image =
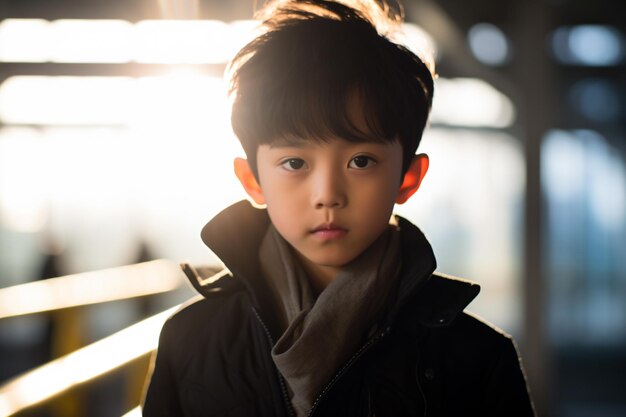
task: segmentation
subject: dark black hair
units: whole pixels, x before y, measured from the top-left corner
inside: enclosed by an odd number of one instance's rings
[[[259,145],[290,137],[304,138],[308,140],[326,140],[331,137],[338,137],[350,141],[368,141],[391,142],[398,139],[403,148],[403,174],[408,167],[416,151],[426,124],[433,98],[433,74],[428,66],[410,50],[378,32],[380,25],[399,25],[399,14],[373,1],[360,0],[355,8],[334,1],[314,0],[288,0],[271,3],[264,11],[263,32],[240,51],[230,63],[230,94],[234,97],[231,120],[234,131],[241,143],[256,176],[256,156]],[[367,124],[368,132],[358,128],[348,114],[348,101],[354,99],[355,93]]]

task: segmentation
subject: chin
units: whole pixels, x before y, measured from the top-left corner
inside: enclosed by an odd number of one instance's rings
[[[347,256],[344,254],[339,254],[337,255],[323,256],[316,259],[311,259],[315,264],[326,267],[341,268],[353,261],[357,256]]]

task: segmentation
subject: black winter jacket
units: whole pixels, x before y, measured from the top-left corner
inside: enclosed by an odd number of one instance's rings
[[[476,284],[433,273],[435,263],[431,248],[422,233],[408,221],[398,217],[401,231],[402,267],[398,294],[379,329],[336,374],[320,394],[309,416],[533,416],[533,410],[516,350],[511,338],[477,318],[462,311],[480,290]],[[269,221],[265,211],[252,208],[247,202],[240,202],[219,214],[203,229],[203,239],[228,268],[208,278],[206,272],[184,264],[185,273],[202,296],[192,300],[167,321],[162,330],[151,378],[143,405],[143,416],[260,416],[294,416],[285,383],[271,359],[271,347],[280,335],[275,318],[276,311],[267,286],[258,273],[258,248]],[[431,276],[425,280],[415,279],[421,276]]]

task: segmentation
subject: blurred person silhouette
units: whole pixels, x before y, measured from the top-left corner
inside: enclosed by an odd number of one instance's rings
[[[5,382],[19,375],[45,363],[55,358],[54,344],[55,322],[49,315],[38,314],[8,318],[0,322],[0,382]],[[38,258],[33,273],[34,280],[45,280],[63,275],[62,262],[63,252],[50,236],[44,235],[41,246],[41,252],[34,254]],[[28,411],[34,417],[47,417],[53,415],[50,410],[43,408]]]
[[[194,286],[204,297],[185,306],[164,323],[142,409],[145,416],[459,416],[529,416],[534,414],[518,354],[511,337],[463,310],[480,291],[477,284],[436,273],[436,261],[430,245],[418,227],[392,213],[395,204],[403,204],[417,191],[430,163],[426,154],[416,154],[432,103],[434,70],[428,55],[419,57],[393,40],[402,20],[400,10],[375,1],[272,1],[259,14],[264,31],[238,53],[230,65],[233,128],[247,156],[234,161],[234,171],[254,205],[242,200],[218,214],[202,229],[201,238],[226,266],[214,277],[185,263],[183,268]]]

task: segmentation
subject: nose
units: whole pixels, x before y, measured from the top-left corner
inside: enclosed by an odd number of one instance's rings
[[[314,177],[312,197],[312,203],[316,209],[329,208],[340,208],[345,206],[348,202],[346,191],[345,182],[341,175],[331,169],[324,169],[318,171]]]

